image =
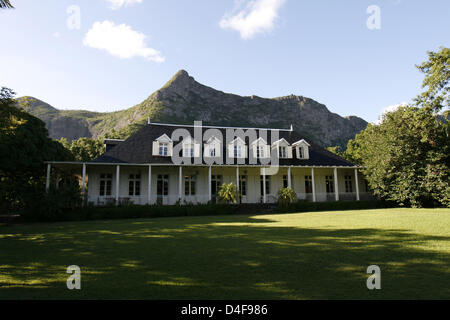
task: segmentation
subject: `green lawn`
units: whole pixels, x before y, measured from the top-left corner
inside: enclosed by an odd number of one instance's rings
[[[450,209],[378,209],[370,210],[251,216],[216,216],[79,222],[5,226],[0,224],[0,299],[71,299],[75,298],[92,299],[325,299],[345,298],[354,299],[418,299],[427,298],[450,299]],[[381,290],[368,290],[366,286],[366,268],[373,263],[381,267]],[[66,285],[66,268],[70,265],[81,266],[81,290],[67,290]]]

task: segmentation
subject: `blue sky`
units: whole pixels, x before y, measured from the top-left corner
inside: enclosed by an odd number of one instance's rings
[[[309,97],[327,105],[330,110],[343,116],[357,115],[373,123],[387,106],[409,101],[419,92],[423,77],[414,66],[426,60],[426,51],[450,45],[450,1],[364,0],[317,0],[313,1],[287,0],[190,0],[47,0],[41,1],[11,0],[16,10],[0,10],[0,27],[3,31],[0,67],[0,85],[14,89],[18,96],[30,95],[43,100],[60,109],[85,109],[105,112],[128,108],[142,101],[166,82],[180,69],[185,69],[199,82],[223,91],[244,95],[274,97],[294,94]],[[379,16],[372,10],[367,11],[372,4],[379,8]]]

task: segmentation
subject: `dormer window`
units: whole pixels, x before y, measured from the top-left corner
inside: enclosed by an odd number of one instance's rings
[[[259,158],[265,158],[264,146],[257,146],[256,153],[256,157]]]
[[[301,159],[304,159],[304,153],[305,155],[304,150],[304,148],[303,147],[299,147],[298,149],[299,153],[299,156],[297,156]]]
[[[183,146],[183,155],[184,157],[188,157],[193,158],[194,156],[194,145],[192,144],[187,144]]]
[[[242,146],[240,145],[235,145],[234,148],[234,158],[242,158]]]
[[[217,138],[214,136],[207,140],[204,146],[204,156],[207,157],[213,158],[218,157],[220,157],[221,151],[220,153],[221,147],[221,141]]]
[[[288,142],[283,138],[279,139],[281,140],[275,141],[272,145],[272,149],[275,149],[280,159],[287,159],[292,158],[292,148]]]
[[[309,149],[310,145],[303,139],[299,141],[294,143],[293,146],[295,147],[298,160],[299,159],[309,159]]]
[[[287,147],[285,146],[280,146],[279,149],[279,158],[287,158]]]
[[[165,134],[164,134],[158,138],[154,141],[153,142],[153,153],[152,151],[153,156],[171,157],[172,153],[173,145],[173,141]]]
[[[160,143],[159,146],[159,155],[162,156],[168,156],[168,149],[169,147],[168,143]]]
[[[247,158],[245,142],[239,137],[232,141],[228,144],[228,153],[229,157],[238,158]]]
[[[258,159],[270,157],[270,147],[265,140],[261,137],[251,143],[251,146],[253,150],[253,157]]]

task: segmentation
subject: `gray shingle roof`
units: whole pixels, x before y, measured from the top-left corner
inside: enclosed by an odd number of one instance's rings
[[[191,136],[194,137],[194,126],[156,124],[152,123],[143,127],[137,132],[124,141],[111,148],[102,155],[93,161],[97,163],[122,163],[145,164],[173,164],[171,157],[152,156],[153,141],[165,134],[170,137],[175,129],[184,129],[190,132]],[[289,159],[279,159],[279,166],[355,166],[354,164],[338,156],[319,146],[311,141],[306,141],[310,144],[309,153],[309,159],[296,159],[295,150],[293,150],[293,158]],[[290,145],[304,138],[296,132],[288,130],[279,130],[277,139],[271,140],[272,134],[277,134],[269,129],[265,130],[261,129],[255,129],[259,138],[261,131],[267,131],[267,141],[270,145],[273,141],[284,138]],[[214,127],[214,129],[220,130],[222,134],[224,142],[222,146],[223,151],[222,155],[226,155],[226,128],[222,127]],[[245,140],[247,147],[251,141],[246,136]],[[203,132],[213,127],[202,127]],[[245,161],[245,165],[250,165],[248,157]],[[245,131],[248,128],[241,128]],[[174,145],[180,142],[175,141]],[[204,160],[201,163],[206,164]],[[257,165],[261,165],[258,161]],[[227,161],[223,160],[224,164]]]

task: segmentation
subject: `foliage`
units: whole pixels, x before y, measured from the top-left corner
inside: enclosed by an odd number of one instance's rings
[[[0,7],[1,9],[8,8],[14,8],[11,4],[9,0],[0,0]]]
[[[25,203],[27,205],[21,214],[22,220],[29,222],[57,221],[66,220],[73,210],[81,207],[82,200],[80,190],[78,183],[71,183],[63,185],[58,188],[52,187],[46,192],[40,192],[38,191],[31,194],[32,198]]]
[[[278,193],[278,202],[280,206],[285,207],[292,203],[296,201],[296,195],[295,191],[291,188],[287,187],[288,188],[281,188]]]
[[[29,200],[32,194],[39,191],[43,192],[45,181],[45,168],[44,161],[59,160],[73,160],[70,152],[63,147],[60,143],[56,142],[49,138],[44,122],[39,119],[16,107],[16,103],[13,97],[15,93],[11,90],[3,87],[0,92],[0,197],[1,209],[7,211],[16,210],[24,207]]]
[[[77,140],[73,140],[70,144],[66,138],[62,138],[58,140],[65,148],[71,152],[73,156],[76,161],[84,162],[92,160],[103,154],[105,152],[105,148],[102,137],[97,139],[84,137]]]
[[[238,193],[236,185],[232,183],[228,183],[230,184],[222,184],[219,190],[218,194],[220,199],[225,202],[228,203],[237,203],[238,197]]]
[[[229,203],[215,204],[191,204],[160,205],[156,204],[150,205],[136,205],[128,203],[121,203],[117,206],[113,205],[99,207],[89,204],[83,208],[79,206],[80,201],[79,192],[73,193],[71,188],[78,190],[78,186],[68,185],[64,188],[57,189],[51,188],[48,195],[42,195],[41,199],[35,197],[36,208],[29,207],[21,213],[22,221],[26,222],[69,221],[112,219],[149,218],[167,217],[232,215],[239,214],[247,215],[252,214],[256,215],[263,214],[277,214],[295,212],[366,209],[389,208],[396,205],[389,202],[372,200],[368,201],[349,201],[317,202],[299,201],[291,203],[283,207],[276,207],[272,204],[233,204]]]
[[[428,52],[428,60],[421,64],[416,66],[421,72],[425,74],[425,78],[422,84],[422,87],[428,89],[415,98],[416,105],[424,107],[431,107],[434,111],[438,111],[444,108],[448,108],[450,104],[450,88],[448,85],[450,78],[450,48],[441,47],[438,52]]]
[[[450,206],[449,147],[450,143],[448,118],[442,116],[438,113],[444,106],[448,106],[448,83],[450,76],[448,68],[450,60],[449,49],[443,48],[438,53],[429,52],[429,60],[417,67],[426,75],[422,86],[429,88],[415,99],[415,106],[401,106],[396,111],[383,114],[381,124],[377,125],[371,124],[353,140],[349,141],[345,157],[357,164],[364,166],[363,172],[371,188],[375,194],[385,199],[392,200],[402,205],[408,205],[416,207],[437,205]]]

